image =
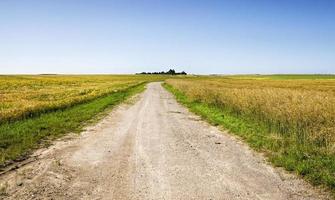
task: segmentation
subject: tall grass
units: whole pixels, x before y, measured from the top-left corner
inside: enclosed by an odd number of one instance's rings
[[[258,131],[257,140],[250,139],[251,135],[240,133],[240,135],[253,143],[252,145],[269,153],[270,158],[276,165],[283,166],[290,170],[294,170],[305,176],[314,183],[328,185],[330,188],[335,189],[335,79],[322,80],[292,79],[280,80],[252,78],[217,77],[213,78],[207,77],[197,77],[199,78],[177,79],[170,79],[165,82],[181,93],[191,102],[201,105],[207,105],[215,110],[218,109],[222,114],[221,121],[230,117],[243,119],[243,123],[238,122],[244,126]],[[208,111],[206,115],[211,115]],[[239,131],[242,129],[235,129]]]
[[[240,80],[218,79],[205,79],[201,80],[193,79],[171,79],[166,82],[182,91],[190,98],[194,100],[214,105],[220,108],[227,109],[233,114],[247,116],[266,123],[270,130],[281,134],[285,136],[293,136],[300,143],[313,143],[318,146],[329,148],[329,150],[334,150],[335,134],[335,81],[285,81],[263,80]]]

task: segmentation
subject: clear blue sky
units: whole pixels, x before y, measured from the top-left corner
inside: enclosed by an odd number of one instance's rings
[[[171,67],[193,73],[207,74],[212,73],[335,73],[335,0],[219,0],[132,0],[16,0],[0,0],[0,73],[131,73],[145,71],[156,71],[166,70]]]

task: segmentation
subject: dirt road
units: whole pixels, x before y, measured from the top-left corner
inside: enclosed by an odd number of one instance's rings
[[[14,199],[174,199],[323,199],[327,197],[322,196],[303,181],[276,169],[265,163],[264,159],[238,140],[202,121],[176,102],[172,95],[165,91],[159,83],[150,83],[144,93],[138,96],[136,102],[119,106],[96,126],[90,128],[80,136],[57,142],[51,147],[38,152],[38,160],[6,175],[1,177],[2,184],[6,183],[7,199]]]

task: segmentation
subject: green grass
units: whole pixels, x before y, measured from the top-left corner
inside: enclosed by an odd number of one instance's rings
[[[10,123],[0,124],[0,166],[4,166],[16,160],[20,160],[26,157],[34,149],[47,144],[49,140],[57,138],[69,132],[80,132],[85,124],[90,120],[94,119],[102,113],[108,108],[110,108],[122,102],[129,97],[144,90],[145,82],[120,91],[77,105],[65,109],[43,114],[39,116],[18,121]]]
[[[219,125],[228,130],[229,132],[238,136],[248,143],[255,150],[263,152],[274,165],[280,167],[284,167],[286,170],[294,172],[300,175],[314,185],[320,185],[330,189],[333,194],[335,194],[335,155],[326,153],[330,151],[325,151],[312,145],[302,145],[296,142],[296,139],[289,136],[275,133],[263,122],[261,122],[247,116],[237,115],[228,110],[224,110],[215,106],[195,101],[190,100],[185,94],[169,85],[164,82],[163,86],[176,97],[177,101],[189,108],[189,110],[199,115],[204,119],[214,125]]]

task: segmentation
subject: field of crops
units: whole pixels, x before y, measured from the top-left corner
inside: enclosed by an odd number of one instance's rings
[[[150,80],[159,79],[159,77],[149,76],[126,76],[106,75],[84,76],[70,76],[48,75],[43,75],[41,76],[0,76],[0,123],[11,121],[36,115],[50,111],[69,107],[83,102],[88,101],[107,94]]]
[[[194,100],[212,104],[221,108],[230,110],[233,114],[249,116],[255,119],[265,122],[273,131],[288,135],[295,135],[296,139],[301,142],[312,142],[321,146],[332,148],[335,141],[335,80],[290,80],[282,81],[267,79],[204,78],[191,79],[171,79],[166,82],[184,92],[189,97]]]
[[[269,151],[272,156],[273,161],[280,166],[283,166],[290,170],[294,170],[303,175],[307,175],[316,184],[323,183],[335,189],[335,76],[295,76],[229,76],[223,77],[217,76],[197,77],[182,79],[170,79],[165,81],[171,86],[179,91],[188,98],[190,102],[209,105],[218,109],[223,113],[219,116],[222,121],[227,120],[228,127],[234,122],[228,120],[229,116],[234,116],[245,121],[239,121],[237,126],[241,127],[239,135],[248,140],[255,146],[265,151]],[[257,126],[252,134],[246,133],[252,126]],[[260,127],[265,127],[265,130],[262,132]],[[249,124],[243,122],[254,122]]]
[[[38,76],[0,76],[0,168],[16,160],[24,159],[35,148],[48,143],[48,141],[59,137],[70,132],[79,132],[85,123],[93,119],[107,109],[122,102],[129,97],[144,90],[144,83],[149,81],[162,80],[162,76],[116,75],[100,75],[74,76],[52,75],[40,75]]]

